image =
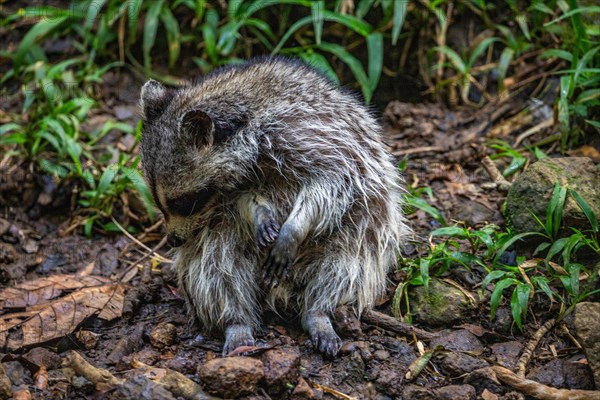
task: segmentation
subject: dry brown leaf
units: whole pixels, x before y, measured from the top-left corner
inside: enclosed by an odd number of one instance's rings
[[[74,331],[77,326],[88,317],[95,315],[104,320],[111,320],[121,316],[126,285],[121,284],[112,284],[108,285],[83,288],[66,296],[47,303],[32,306],[22,312],[8,314],[0,317],[0,347],[6,346],[10,351],[26,346],[43,343],[66,335]]]
[[[111,282],[108,278],[97,276],[83,276],[75,274],[66,274],[62,275],[56,275],[23,282],[23,283],[5,289],[0,292],[0,309],[23,308],[43,303],[49,300],[59,297],[66,291],[75,290],[83,288],[104,285]]]

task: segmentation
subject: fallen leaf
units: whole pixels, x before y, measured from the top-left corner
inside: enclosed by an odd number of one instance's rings
[[[22,347],[38,344],[62,337],[74,331],[80,323],[92,315],[96,315],[100,318],[109,321],[122,315],[124,296],[126,286],[122,284],[110,284],[101,286],[84,288],[60,298],[47,303],[34,305],[22,312],[7,314],[0,317],[0,348],[5,346],[10,350],[15,350]]]
[[[0,291],[0,309],[24,308],[42,303],[60,296],[66,291],[75,290],[83,288],[104,285],[111,282],[108,278],[97,276],[82,276],[75,274],[64,274],[40,278],[31,281],[27,281]]]

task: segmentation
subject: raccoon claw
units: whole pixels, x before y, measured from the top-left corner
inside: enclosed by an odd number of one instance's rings
[[[342,341],[338,335],[333,332],[317,332],[311,339],[315,348],[322,353],[331,358],[334,358],[337,354],[342,345]]]
[[[242,346],[254,346],[255,342],[254,338],[252,334],[252,330],[249,326],[240,324],[234,324],[226,328],[225,335],[225,343],[223,348],[222,355],[224,357],[226,356],[234,350]]]
[[[280,227],[278,223],[273,218],[269,217],[262,221],[257,228],[256,237],[257,242],[260,247],[266,247],[277,239],[279,232]]]
[[[286,255],[280,256],[271,252],[265,264],[265,270],[263,276],[263,280],[267,288],[273,288],[278,286],[280,282],[287,278],[290,272],[292,264],[292,259]]]

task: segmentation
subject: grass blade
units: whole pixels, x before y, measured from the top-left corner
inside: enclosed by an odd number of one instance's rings
[[[314,29],[315,33],[315,41],[317,45],[321,44],[321,40],[322,36],[324,19],[325,4],[324,0],[314,1],[311,5],[311,15]]]
[[[371,92],[374,92],[379,82],[383,67],[383,35],[379,32],[375,32],[367,36],[368,60],[368,76],[370,84],[370,88]]]
[[[406,16],[408,0],[395,0],[394,3],[394,10],[392,32],[392,44],[396,45],[398,39]]]
[[[144,66],[146,74],[149,76],[151,71],[151,59],[150,52],[154,45],[158,27],[159,16],[165,0],[158,0],[151,3],[151,5],[146,15],[144,27],[143,40],[143,50]]]

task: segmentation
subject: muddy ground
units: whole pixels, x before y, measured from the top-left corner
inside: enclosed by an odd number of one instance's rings
[[[0,263],[2,288],[20,288],[10,299],[27,297],[26,304],[11,304],[3,297],[3,324],[39,318],[41,323],[30,325],[31,333],[22,328],[2,329],[6,345],[2,354],[4,388],[10,387],[15,398],[62,399],[134,398],[138,399],[203,398],[202,392],[186,392],[177,386],[187,378],[202,385],[206,393],[213,390],[226,395],[257,399],[277,398],[440,399],[517,399],[523,396],[491,374],[487,366],[498,365],[514,369],[524,346],[535,330],[558,311],[552,303],[535,310],[535,318],[528,318],[523,334],[514,326],[506,303],[492,322],[489,317],[489,289],[479,287],[485,271],[452,269],[444,276],[472,295],[473,305],[443,326],[415,320],[415,326],[423,330],[401,335],[378,313],[359,321],[342,309],[336,317],[337,328],[345,343],[338,357],[330,360],[315,352],[296,315],[265,314],[264,330],[257,333],[257,348],[242,349],[233,362],[220,364],[222,338],[209,335],[198,326],[190,325],[171,264],[147,251],[161,243],[164,227],[158,223],[131,238],[123,234],[94,234],[91,240],[84,237],[71,208],[74,184],[56,185],[50,177],[40,175],[26,160],[4,164],[0,185]],[[479,227],[488,224],[505,225],[500,211],[504,196],[489,186],[490,180],[481,167],[481,159],[492,150],[486,145],[491,129],[519,113],[527,99],[516,99],[510,106],[493,104],[478,111],[448,110],[440,105],[392,102],[379,112],[387,126],[386,140],[398,160],[408,156],[405,182],[415,188],[430,186],[434,197],[430,202],[450,221],[463,221],[466,226]],[[542,339],[529,365],[528,376],[551,387],[573,389],[593,389],[593,382],[589,367],[573,339],[569,320]],[[105,97],[111,99],[89,123],[100,123],[108,117],[134,125],[137,120],[137,94],[141,82],[127,75],[109,74],[105,79]],[[415,238],[405,248],[405,258],[415,258],[427,251],[429,232],[442,225],[420,209],[409,215]],[[406,276],[394,270],[389,274],[389,290],[377,310],[389,315],[393,293]],[[87,375],[71,351],[79,352],[92,367],[109,370],[109,375]],[[168,391],[153,381],[164,371],[182,373]],[[426,351],[436,348],[436,352],[423,370],[417,373],[411,364]],[[22,314],[29,305],[54,303],[42,314]],[[58,323],[71,328],[58,340],[43,332],[55,330]],[[131,138],[113,135],[115,143],[127,143]],[[165,245],[155,250],[164,257],[170,257]],[[108,306],[114,308],[109,316],[102,314]],[[508,138],[513,133],[509,130],[498,137]],[[32,281],[35,288],[21,285]],[[99,303],[104,308],[92,310]]]

